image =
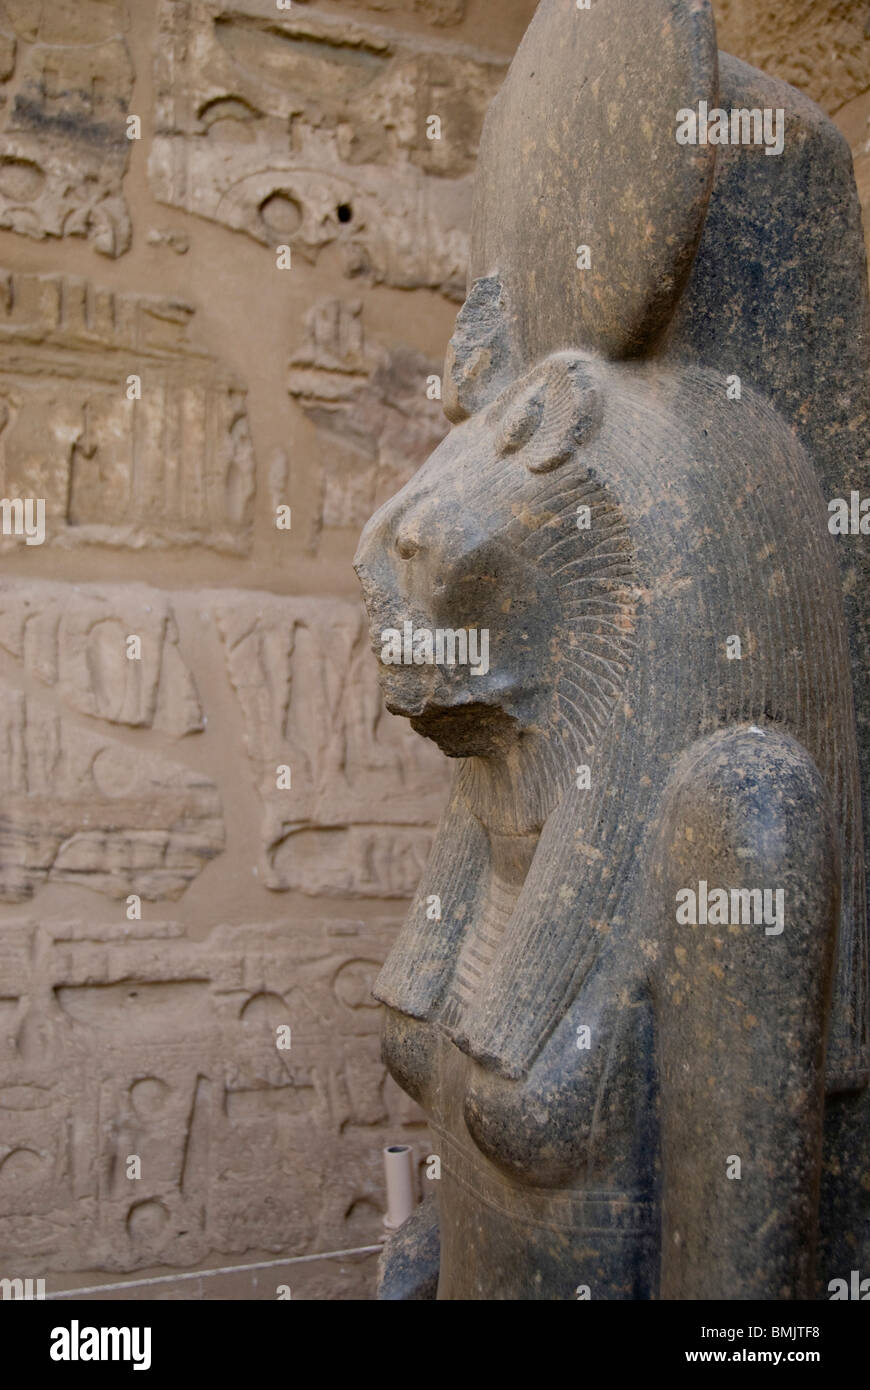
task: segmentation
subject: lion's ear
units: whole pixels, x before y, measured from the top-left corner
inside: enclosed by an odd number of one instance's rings
[[[550,357],[514,385],[496,410],[496,448],[501,455],[515,455],[531,472],[547,472],[557,467],[574,455],[578,448],[593,438],[601,423],[603,408],[601,393],[588,358],[565,353]]]
[[[502,286],[498,276],[490,276],[475,281],[457,318],[454,333],[447,348],[443,387],[443,409],[451,423],[460,423],[494,400],[517,374]]]

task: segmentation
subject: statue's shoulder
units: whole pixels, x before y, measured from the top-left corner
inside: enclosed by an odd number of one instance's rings
[[[800,740],[785,728],[767,723],[763,726],[743,723],[726,727],[693,743],[678,759],[669,781],[667,797],[686,813],[688,808],[687,793],[741,806],[745,815],[760,815],[768,818],[779,811],[799,809],[791,805],[790,798],[799,788],[813,793],[820,807],[830,802],[825,780],[810,753]]]
[[[743,967],[755,974],[763,957],[765,969],[782,965],[790,975],[799,961],[798,976],[831,956],[840,906],[841,854],[837,815],[828,785],[808,750],[785,729],[744,725],[724,729],[695,743],[680,758],[664,794],[656,854],[651,857],[666,941],[679,944],[683,960],[703,963],[737,954]],[[772,937],[778,942],[779,951],[766,950]]]

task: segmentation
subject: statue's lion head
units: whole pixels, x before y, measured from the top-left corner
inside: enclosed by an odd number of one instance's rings
[[[595,467],[596,439],[604,425],[605,407],[595,360],[566,351],[550,357],[503,388],[475,416],[459,422],[415,477],[370,520],[363,534],[355,562],[363,587],[387,705],[452,756],[504,757],[538,749],[557,732],[564,738],[592,739],[618,691],[631,656],[634,630],[631,545],[625,519]],[[412,633],[468,633],[472,657],[463,664],[448,660],[434,661],[422,634],[399,665],[384,634],[406,632]]]

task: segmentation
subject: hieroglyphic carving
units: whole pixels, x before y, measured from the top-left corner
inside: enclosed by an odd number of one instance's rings
[[[295,1253],[338,1248],[378,1233],[383,1208],[379,1147],[401,1133],[422,1134],[420,1112],[405,1105],[378,1057],[378,1013],[367,992],[394,931],[391,922],[217,927],[205,941],[191,942],[175,923],[37,925],[21,920],[0,928],[0,1245],[5,1257],[37,1261],[42,1268],[130,1270],[151,1264],[189,1265],[217,1251],[229,1254],[256,1250]],[[290,1049],[277,1047],[278,1027],[289,1026]],[[140,1158],[141,1177],[128,1177],[130,1155]]]
[[[505,72],[502,60],[444,39],[415,37],[368,23],[298,10],[265,16],[256,0],[163,0],[160,11],[161,39],[155,58],[156,132],[148,167],[155,196],[161,201],[239,229],[269,246],[285,244],[312,261],[328,243],[340,245],[346,274],[401,287],[432,286],[461,299],[466,266],[470,182],[484,110]],[[437,138],[426,135],[430,115],[441,120]]]
[[[866,88],[870,50],[867,6],[852,3],[818,4],[797,0],[761,3],[756,0],[714,0],[719,47],[806,92],[830,114]]]
[[[187,328],[194,309],[186,303],[108,291],[71,276],[36,276],[0,273],[0,469],[5,497],[45,497],[47,541],[65,545],[92,541],[131,546],[199,543],[236,552],[247,548],[254,484],[254,463],[242,385],[214,358],[187,342]]]
[[[21,691],[3,686],[0,690],[0,782],[4,789],[3,823],[0,832],[0,902],[19,902],[47,883],[79,884],[117,899],[133,893],[150,900],[177,898],[210,859],[223,849],[223,827],[218,789],[204,776],[175,763],[87,731]]]
[[[179,649],[174,610],[160,591],[136,585],[105,589],[95,586],[72,586],[43,582],[4,581],[0,591],[0,646],[22,662],[27,672],[56,689],[71,709],[115,723],[149,727],[180,736],[205,727],[197,689]],[[131,633],[141,639],[141,659],[128,659],[126,640]]]
[[[427,22],[436,26],[447,26],[461,23],[466,13],[467,0],[344,0],[344,7],[352,9],[364,8],[374,12],[382,12],[386,14],[406,14],[410,12],[418,14]]]
[[[272,889],[295,888],[313,894],[401,897],[412,892],[424,864],[432,832],[443,802],[447,778],[436,754],[385,711],[370,658],[366,626],[360,605],[337,600],[283,598],[261,593],[221,594],[216,616],[226,650],[228,673],[241,705],[246,743],[264,804],[261,879]],[[276,773],[279,766],[291,767],[291,787],[278,789]]]
[[[135,74],[123,35],[124,13],[119,0],[63,6],[29,0],[3,0],[0,17],[0,226],[36,238],[73,236],[87,238],[98,252],[115,258],[130,248],[131,226],[122,185],[130,148],[126,125]]]
[[[375,508],[406,482],[445,435],[447,427],[439,399],[428,399],[427,382],[440,374],[440,367],[413,350],[397,345],[388,350],[367,344],[364,334],[361,302],[328,298],[315,304],[306,318],[304,341],[291,359],[287,388],[316,426],[328,435],[322,474],[322,499],[315,526],[360,527]]]

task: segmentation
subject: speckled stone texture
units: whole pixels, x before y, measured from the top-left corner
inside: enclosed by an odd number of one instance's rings
[[[428,1113],[439,1163],[440,1299],[794,1299],[828,1297],[829,1281],[870,1266],[870,1127],[868,1123],[868,973],[861,783],[868,787],[867,538],[830,533],[828,503],[868,493],[868,297],[863,235],[848,146],[808,98],[718,51],[707,0],[617,0],[585,10],[543,0],[483,128],[468,295],[445,364],[445,411],[455,427],[410,482],[367,523],[356,558],[388,706],[457,761],[451,797],[408,919],[375,989],[387,1007],[383,1051],[395,1079]],[[772,158],[761,144],[679,145],[676,112],[699,104],[783,111],[785,147]],[[488,633],[488,666],[384,660],[383,633],[410,621],[413,630],[466,629]],[[384,1254],[382,1298],[432,1296],[433,1226],[423,1217]]]

